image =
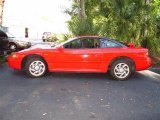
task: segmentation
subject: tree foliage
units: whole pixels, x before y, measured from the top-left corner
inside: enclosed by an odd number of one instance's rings
[[[88,35],[96,34],[102,36],[114,38],[124,42],[129,42],[134,43],[139,46],[143,46],[144,47],[149,48],[152,54],[157,52],[160,46],[159,42],[160,36],[160,4],[160,0],[73,0],[73,4],[71,10],[68,10],[68,12],[71,16],[71,20],[68,23],[69,30],[74,34],[72,35],[83,35],[90,34]],[[79,16],[80,12],[84,11],[85,9],[85,13],[86,17],[81,17]],[[79,7],[82,2],[86,5],[83,6],[83,8]]]

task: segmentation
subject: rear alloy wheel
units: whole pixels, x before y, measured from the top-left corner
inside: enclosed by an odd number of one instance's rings
[[[16,44],[12,43],[9,45],[9,49],[15,51],[17,50],[17,48]]]
[[[47,67],[44,61],[40,58],[39,58],[33,57],[35,58],[32,58],[28,60],[27,61],[25,65],[25,70],[28,76],[33,77],[39,77],[43,76],[46,72],[47,71]]]
[[[120,80],[125,80],[131,75],[132,71],[132,66],[130,65],[132,65],[130,61],[126,60],[119,60],[115,61],[111,66],[110,71],[111,76],[115,79]]]

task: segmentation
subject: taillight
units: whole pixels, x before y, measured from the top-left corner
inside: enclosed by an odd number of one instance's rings
[[[148,58],[149,54],[147,50],[144,54],[144,57],[147,58]]]

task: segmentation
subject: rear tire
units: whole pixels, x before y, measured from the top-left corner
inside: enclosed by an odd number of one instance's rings
[[[120,81],[124,80],[127,80],[130,76],[133,71],[132,67],[133,68],[132,64],[133,65],[129,60],[125,59],[123,60],[118,60],[113,63],[112,64],[110,67],[110,74],[113,78],[117,80],[122,80]]]
[[[26,74],[30,77],[40,77],[44,75],[47,71],[47,66],[45,62],[45,61],[40,58],[36,57],[35,57],[28,59],[26,62],[25,66],[25,70]]]

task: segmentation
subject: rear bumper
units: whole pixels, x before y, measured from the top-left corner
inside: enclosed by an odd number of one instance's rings
[[[136,64],[136,71],[145,70],[149,68],[150,66],[151,68],[152,62],[150,57],[149,57],[145,60],[141,61],[137,61]]]

